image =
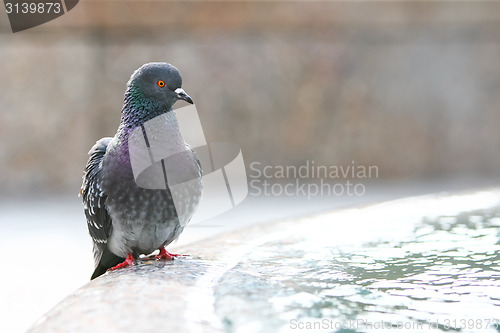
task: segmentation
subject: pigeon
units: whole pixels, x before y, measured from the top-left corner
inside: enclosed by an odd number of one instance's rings
[[[93,249],[95,268],[91,280],[103,274],[109,269],[113,270],[131,265],[141,254],[148,255],[158,249],[160,253],[155,258],[172,260],[175,255],[165,250],[165,246],[178,238],[185,226],[196,210],[202,194],[202,170],[200,162],[195,153],[183,140],[175,113],[172,108],[175,101],[182,100],[193,105],[193,100],[182,88],[182,78],[177,68],[170,64],[162,62],[144,64],[132,74],[126,88],[119,127],[115,136],[99,139],[89,152],[90,156],[84,170],[83,181],[80,192],[83,202],[88,229],[93,242]],[[169,140],[168,145],[179,148],[183,152],[172,165],[175,170],[189,170],[195,175],[194,185],[182,195],[174,198],[169,180],[169,175],[162,163],[165,176],[165,187],[158,189],[145,188],[138,185],[133,170],[130,138],[140,129],[144,130],[144,125],[155,119],[162,119],[158,130],[167,133]],[[183,210],[181,219],[179,209]]]

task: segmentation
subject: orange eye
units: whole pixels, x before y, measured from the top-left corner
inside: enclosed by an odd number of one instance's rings
[[[161,80],[160,79],[157,83],[159,87],[164,87],[165,86],[165,82]]]

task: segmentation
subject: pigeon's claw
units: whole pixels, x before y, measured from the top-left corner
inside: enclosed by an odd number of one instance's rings
[[[169,253],[166,249],[162,247],[162,248],[159,249],[160,253],[154,257],[159,260],[162,260],[160,259],[169,260],[173,260],[174,257],[182,256],[183,255]]]
[[[121,263],[109,269],[111,271],[121,268],[124,268],[128,266],[132,266],[133,265],[135,260],[132,254],[128,254],[125,260]]]

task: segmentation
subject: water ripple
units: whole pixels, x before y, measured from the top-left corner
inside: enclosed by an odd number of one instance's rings
[[[288,331],[309,324],[319,323],[314,331],[367,332],[380,329],[380,325],[388,325],[392,328],[404,328],[405,332],[418,332],[430,327],[435,331],[459,330],[465,331],[497,332],[500,309],[500,248],[499,233],[500,219],[499,208],[485,210],[478,210],[447,216],[437,216],[422,219],[413,230],[412,236],[403,240],[395,239],[355,245],[335,246],[325,237],[298,237],[289,242],[274,241],[261,246],[244,261],[240,262],[231,273],[224,275],[216,288],[216,311],[225,321],[227,330],[240,329],[245,325],[254,329],[263,328],[267,331]],[[227,304],[236,300],[245,305],[244,311],[236,311]],[[256,316],[262,321],[259,325],[255,321]],[[244,302],[250,296],[254,302]]]

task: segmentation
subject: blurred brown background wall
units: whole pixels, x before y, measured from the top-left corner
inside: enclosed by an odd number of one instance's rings
[[[233,142],[241,145],[247,165],[254,161],[274,165],[298,165],[313,159],[316,164],[339,165],[378,165],[380,178],[405,178],[418,179],[456,175],[496,176],[500,169],[500,2],[356,2],[300,1],[296,2],[196,1],[181,2],[137,1],[91,1],[87,0],[60,18],[39,27],[15,34],[11,32],[5,12],[0,12],[0,193],[79,190],[81,173],[87,159],[86,153],[98,138],[114,135],[118,124],[125,85],[131,73],[142,64],[151,61],[167,61],[178,67],[184,76],[184,88],[194,98],[208,139]]]

